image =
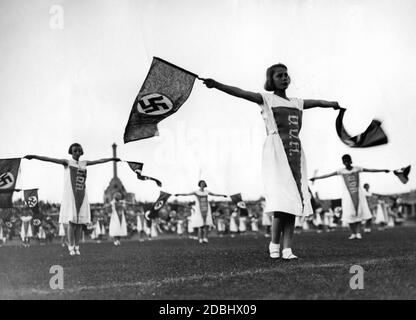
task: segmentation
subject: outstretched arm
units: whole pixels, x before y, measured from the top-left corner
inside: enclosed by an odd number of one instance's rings
[[[311,181],[314,181],[315,180],[327,178],[333,176],[338,175],[338,174],[336,171],[325,175],[324,175],[313,177],[309,180]]]
[[[66,166],[68,165],[68,161],[64,159],[59,159],[47,157],[34,155],[27,155],[22,158],[30,160],[34,159],[42,161],[50,162],[60,164]]]
[[[335,110],[339,110],[340,108],[339,103],[334,101],[316,100],[307,99],[305,100],[304,101],[304,109],[309,109],[318,107],[323,108],[332,108]]]
[[[383,172],[388,173],[391,171],[388,169],[371,169],[363,168],[363,170],[361,171],[366,172]]]
[[[248,91],[241,89],[237,87],[229,86],[216,81],[212,79],[203,79],[203,83],[209,88],[215,88],[226,93],[239,98],[242,98],[249,101],[253,102],[257,104],[263,104],[263,100],[262,96],[258,93]]]
[[[225,197],[229,197],[226,195],[220,194],[216,194],[209,191],[208,194],[212,196]]]
[[[100,164],[112,161],[119,162],[117,161],[122,161],[118,158],[103,158],[105,159],[101,159],[92,161],[87,161],[87,166],[93,165]]]
[[[176,196],[188,196],[195,195],[195,193],[193,192],[189,193],[180,193],[173,195]]]

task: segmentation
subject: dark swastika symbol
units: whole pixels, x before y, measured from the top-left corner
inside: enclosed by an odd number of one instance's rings
[[[37,204],[37,198],[34,196],[30,196],[28,199],[28,206],[32,208],[33,206],[34,208]]]
[[[8,188],[12,185],[14,181],[14,177],[13,176],[10,172],[7,172],[0,175],[0,188]]]
[[[169,112],[173,107],[172,101],[165,96],[158,94],[150,94],[141,98],[138,102],[139,105],[137,106],[138,112],[147,114],[156,115],[160,115]]]
[[[155,210],[159,210],[163,205],[163,201],[161,200],[157,202],[154,207]]]

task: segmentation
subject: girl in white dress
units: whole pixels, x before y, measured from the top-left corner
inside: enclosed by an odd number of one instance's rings
[[[146,220],[145,218],[143,209],[139,209],[138,213],[137,214],[137,227],[136,227],[138,234],[139,240],[140,242],[144,241],[143,237],[143,233],[146,234],[145,229],[146,231]]]
[[[111,207],[112,211],[110,220],[109,229],[109,233],[110,237],[114,238],[114,245],[118,247],[121,243],[119,238],[127,236],[127,226],[125,216],[125,204],[122,200],[122,194],[118,192],[114,194],[114,198],[111,202]]]
[[[297,259],[291,249],[296,216],[307,216],[312,214],[309,191],[308,193],[306,163],[299,137],[302,121],[302,110],[317,107],[340,109],[338,103],[319,100],[305,100],[287,97],[286,91],[290,83],[287,66],[279,63],[267,69],[266,76],[265,90],[271,92],[265,93],[259,93],[247,91],[220,83],[212,79],[203,79],[205,85],[209,88],[215,88],[228,94],[253,102],[260,106],[262,115],[265,123],[267,135],[263,148],[262,171],[266,203],[265,212],[274,217],[272,223],[272,237],[269,246],[270,258],[280,258],[280,242],[283,248],[282,253],[283,260]]]
[[[33,237],[33,233],[31,224],[32,216],[28,215],[24,215],[26,216],[21,216],[20,218],[22,222],[20,236],[24,247],[29,247],[30,245],[30,238]]]
[[[87,166],[105,163],[111,161],[121,161],[117,158],[108,158],[91,161],[83,160],[85,161],[78,160],[83,154],[83,150],[81,145],[77,143],[73,143],[69,148],[68,152],[72,157],[72,159],[58,159],[34,155],[28,155],[23,158],[30,160],[33,159],[55,163],[59,164],[64,166],[64,187],[63,198],[60,209],[59,218],[59,223],[68,224],[68,247],[70,255],[80,255],[79,243],[81,238],[83,225],[90,223],[91,219],[90,208],[85,184],[87,175]]]
[[[235,236],[238,232],[239,231],[238,227],[238,223],[237,223],[239,218],[238,215],[238,210],[237,208],[233,208],[233,210],[230,216],[230,229],[231,237],[235,237]]]
[[[67,236],[68,224],[59,223],[59,229],[58,234],[61,238],[61,246],[64,247],[67,245],[67,240],[66,242]]]
[[[227,195],[215,194],[204,189],[208,186],[204,180],[199,180],[198,185],[199,189],[194,192],[189,193],[177,194],[174,196],[188,196],[192,195],[196,197],[195,208],[195,215],[192,222],[194,228],[198,228],[198,239],[200,243],[208,243],[208,227],[214,227],[211,209],[208,199],[208,196],[218,196],[227,197]]]
[[[312,181],[337,175],[341,175],[344,181],[343,185],[342,204],[342,218],[343,222],[348,223],[352,232],[349,239],[362,239],[361,230],[361,223],[371,218],[371,214],[364,190],[360,184],[359,178],[360,172],[385,172],[387,173],[391,170],[383,169],[369,169],[353,166],[352,165],[352,159],[350,155],[346,154],[342,156],[342,161],[345,166],[346,167],[332,173],[311,178]]]

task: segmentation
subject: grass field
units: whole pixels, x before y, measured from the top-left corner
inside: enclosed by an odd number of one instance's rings
[[[26,248],[18,246],[5,246],[0,248],[0,299],[173,299],[177,300],[194,299],[393,299],[416,299],[416,227],[397,227],[383,231],[375,231],[361,240],[347,240],[348,232],[344,230],[320,234],[310,232],[296,235],[294,253],[300,256],[299,261],[284,262],[280,260],[271,260],[267,255],[268,239],[262,236],[246,235],[233,238],[227,237],[212,237],[209,244],[201,244],[189,239],[164,239],[141,242],[127,241],[117,248],[110,242],[98,244],[86,243],[81,246],[81,256],[69,256],[66,249],[56,244]],[[364,267],[364,290],[352,290],[349,285],[352,276],[349,272],[351,266],[356,264]],[[61,265],[64,271],[64,290],[52,290],[48,283],[52,276],[49,272],[52,265]]]

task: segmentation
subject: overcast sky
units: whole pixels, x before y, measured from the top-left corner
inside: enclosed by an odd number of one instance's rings
[[[352,149],[342,144],[335,132],[336,111],[316,109],[304,111],[301,135],[310,178],[317,169],[320,175],[342,167],[341,155],[351,153],[354,164],[364,167],[396,169],[410,164],[415,165],[416,153],[415,143],[416,35],[416,2],[412,0],[390,1],[282,1],[219,0],[215,1],[87,0],[56,1],[40,0],[0,0],[0,158],[20,157],[28,153],[68,159],[68,146],[75,141],[81,143],[84,149],[83,159],[92,160],[112,156],[111,143],[118,143],[118,156],[124,160],[144,162],[144,174],[159,178],[164,184],[163,190],[170,193],[187,192],[196,189],[200,176],[207,180],[209,189],[214,192],[231,194],[241,192],[245,199],[256,199],[262,194],[261,165],[261,151],[265,136],[265,130],[258,106],[205,87],[197,80],[189,98],[179,111],[159,124],[160,137],[124,144],[122,138],[132,104],[146,76],[153,56],[158,56],[204,77],[211,77],[219,81],[262,93],[266,68],[280,61],[288,66],[292,81],[287,95],[298,98],[335,100],[348,109],[345,118],[345,126],[352,135],[362,132],[374,117],[381,120],[390,140],[388,145],[365,149]],[[63,170],[61,166],[34,160],[22,160],[19,188],[39,188],[40,199],[59,202],[62,196]],[[393,174],[375,173],[362,174],[362,182],[368,182],[375,193],[406,192],[416,187],[415,173],[411,172],[409,184],[403,185]],[[112,163],[89,167],[87,186],[90,202],[100,202],[112,175]],[[139,181],[125,163],[119,163],[119,175],[128,191],[135,192],[139,200],[155,200],[160,190],[154,183]],[[313,187],[324,198],[338,198],[341,192],[341,177],[317,181]]]

